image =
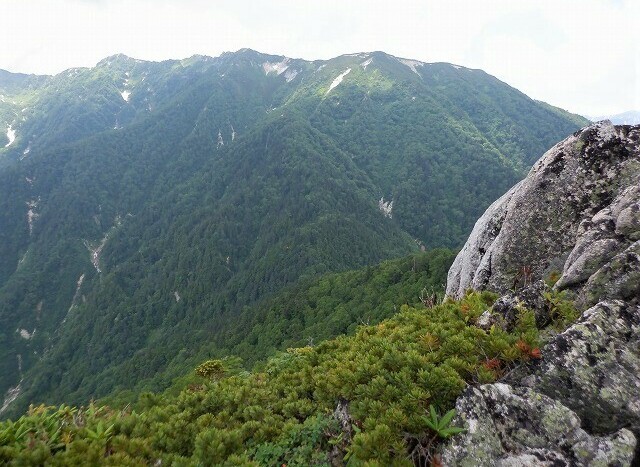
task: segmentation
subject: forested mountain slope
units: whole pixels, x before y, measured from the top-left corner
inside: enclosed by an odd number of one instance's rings
[[[289,333],[291,346],[248,372],[231,356],[206,360],[164,393],[142,393],[131,405],[113,397],[111,407],[93,403],[81,407],[33,405],[19,420],[0,422],[0,460],[8,464],[101,465],[347,465],[518,465],[633,466],[638,464],[640,357],[640,313],[638,287],[640,232],[640,128],[599,122],[573,134],[549,150],[524,179],[486,210],[448,273],[448,291],[459,298],[430,299],[428,291],[438,284],[453,254],[437,250],[300,283],[251,309],[243,309],[231,334],[244,343],[233,350],[261,349]],[[301,346],[294,341],[308,332],[338,332],[345,323],[372,318],[339,337]],[[496,255],[491,269],[478,257],[486,254]],[[398,312],[378,323],[393,306],[406,301]],[[473,291],[468,286],[505,291],[502,296],[489,290]]]
[[[216,58],[203,57],[154,63],[114,55],[90,69],[73,69],[53,77],[0,74],[0,124],[7,127],[0,149],[0,393],[23,394],[22,404],[32,398],[59,401],[66,397],[55,390],[62,387],[78,401],[135,385],[165,369],[180,352],[196,354],[213,334],[224,335],[242,309],[301,279],[370,264],[428,247],[458,247],[483,209],[523,175],[525,168],[547,147],[577,128],[575,117],[539,103],[481,71],[445,64],[427,64],[393,57],[380,52],[342,56],[328,61],[308,62],[243,50]]]
[[[105,399],[110,405],[123,406],[136,400],[136,395],[144,391],[162,389],[174,380],[172,392],[185,386],[185,371],[210,358],[239,359],[245,367],[262,366],[267,358],[286,348],[310,345],[344,334],[353,334],[357,326],[375,324],[396,314],[402,305],[420,305],[436,301],[443,297],[446,275],[455,255],[452,250],[438,249],[386,261],[378,265],[337,273],[324,274],[318,278],[301,280],[293,286],[287,287],[274,296],[245,307],[225,327],[208,330],[205,343],[198,352],[188,351],[182,347],[188,340],[189,329],[181,330],[165,338],[160,346],[153,346],[125,361],[119,369],[121,373],[130,372],[137,364],[151,368],[158,356],[167,354],[169,348],[176,357],[166,368],[139,382],[132,388],[119,391]],[[61,397],[69,392],[69,387],[56,388]],[[78,388],[78,396],[87,397],[80,392],[85,388]],[[188,372],[187,382],[193,380]]]
[[[344,336],[312,346],[291,348],[270,359],[262,370],[250,373],[239,369],[232,360],[210,360],[199,365],[188,386],[177,394],[143,394],[133,408],[112,409],[93,404],[80,408],[34,406],[20,420],[0,422],[0,461],[13,465],[52,463],[59,465],[91,464],[100,465],[264,465],[321,466],[370,463],[374,465],[429,465],[441,437],[457,432],[446,422],[435,434],[428,424],[452,406],[459,393],[469,384],[492,382],[512,365],[532,358],[521,347],[536,348],[539,338],[532,312],[523,312],[516,330],[486,332],[475,325],[477,319],[492,303],[496,296],[472,294],[459,303],[448,303],[432,308],[403,306],[397,315],[374,326],[361,326],[353,336]],[[429,418],[430,407],[435,416]]]

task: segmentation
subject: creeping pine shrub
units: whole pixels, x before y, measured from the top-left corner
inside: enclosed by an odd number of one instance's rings
[[[209,360],[204,362],[197,367],[195,371],[197,376],[198,376],[210,379],[218,379],[224,376],[226,370],[224,363],[220,360]]]
[[[403,306],[397,315],[374,326],[360,326],[352,336],[343,336],[309,347],[288,350],[270,359],[261,371],[251,373],[227,371],[228,361],[212,360],[197,367],[204,383],[184,390],[178,395],[146,395],[140,411],[116,416],[107,411],[83,417],[82,424],[66,425],[61,415],[49,429],[45,419],[52,411],[30,415],[29,430],[43,430],[40,435],[24,435],[24,422],[0,422],[3,443],[0,452],[0,460],[6,461],[18,456],[35,456],[30,439],[35,439],[38,447],[36,463],[72,462],[79,453],[99,462],[121,465],[146,465],[158,463],[176,465],[222,464],[307,466],[328,464],[330,452],[340,450],[350,465],[408,465],[425,462],[432,453],[434,437],[454,435],[450,422],[455,399],[468,385],[494,381],[517,362],[534,358],[539,344],[533,313],[522,308],[516,327],[509,333],[497,327],[487,331],[476,326],[477,319],[495,301],[495,294],[470,292],[460,301],[449,300],[430,308]],[[332,413],[340,400],[348,401],[348,430],[336,425]]]

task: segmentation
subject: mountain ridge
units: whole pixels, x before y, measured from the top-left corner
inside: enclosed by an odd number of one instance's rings
[[[103,66],[109,66],[114,62],[129,62],[149,64],[156,63],[167,63],[180,64],[198,61],[209,62],[224,58],[232,58],[246,55],[264,59],[277,59],[310,64],[323,63],[343,57],[369,57],[373,55],[392,57],[400,61],[409,61],[423,65],[434,64],[443,64],[474,71],[483,71],[480,69],[470,68],[463,65],[440,61],[436,62],[430,62],[404,57],[400,57],[380,50],[364,51],[343,54],[327,59],[307,59],[300,57],[291,57],[284,55],[274,54],[263,52],[250,48],[241,48],[235,51],[226,51],[217,56],[212,56],[204,54],[196,54],[183,58],[171,58],[160,60],[141,59],[122,53],[117,53],[101,58],[94,66],[71,67],[56,73],[48,74],[14,72],[0,68],[0,79],[8,79],[10,74],[16,79],[23,79],[29,77],[53,77],[78,70],[88,70]]]
[[[208,343],[208,333],[223,334],[242,308],[304,278],[365,266],[427,248],[460,246],[481,210],[521,177],[536,153],[578,127],[571,116],[549,109],[483,72],[469,72],[442,64],[409,66],[388,55],[339,57],[320,64],[246,51],[209,60],[144,62],[117,56],[92,69],[74,69],[52,78],[35,91],[26,87],[9,108],[16,140],[0,153],[0,253],[6,260],[0,269],[0,322],[6,331],[0,336],[1,393],[23,380],[21,405],[31,400],[62,400],[71,393],[75,402],[109,394],[116,387],[161,371],[183,351],[196,353]],[[183,334],[172,344],[175,328]]]

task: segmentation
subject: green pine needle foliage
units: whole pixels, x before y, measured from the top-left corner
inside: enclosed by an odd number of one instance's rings
[[[205,363],[203,367],[214,367],[216,378],[205,372],[199,381],[176,395],[144,394],[133,412],[91,407],[77,409],[40,407],[19,419],[0,424],[0,463],[19,465],[48,463],[62,465],[92,462],[108,465],[149,465],[161,460],[163,465],[329,465],[330,456],[339,456],[350,465],[410,465],[409,440],[451,437],[460,431],[451,425],[455,398],[469,385],[495,380],[516,362],[528,360],[539,344],[533,313],[523,309],[513,333],[494,328],[487,332],[475,326],[476,319],[493,303],[496,295],[472,292],[459,301],[448,301],[431,308],[403,306],[397,315],[374,326],[360,326],[352,336],[342,336],[315,346],[291,348],[271,358],[261,371],[225,375],[223,362]],[[348,401],[349,429],[345,431],[332,415],[337,401]]]

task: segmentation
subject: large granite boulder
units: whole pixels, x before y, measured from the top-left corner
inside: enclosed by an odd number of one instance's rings
[[[573,290],[585,308],[604,298],[618,298],[637,301],[640,296],[640,171],[640,126],[613,126],[608,120],[586,127],[550,149],[533,167],[527,177],[489,207],[476,224],[468,240],[449,271],[446,294],[459,297],[468,288],[506,292],[556,273],[560,275],[556,288]]]
[[[447,295],[460,297],[466,289],[492,290],[503,294],[495,306],[481,317],[488,327],[497,324],[508,328],[519,305],[535,310],[537,323],[543,327],[549,316],[542,299],[546,289],[541,279],[556,277],[555,289],[570,291],[580,309],[587,309],[572,326],[551,338],[541,350],[541,360],[512,370],[500,383],[471,388],[457,400],[457,423],[469,430],[443,447],[442,456],[445,465],[544,465],[615,466],[640,465],[640,354],[640,126],[615,126],[605,121],[587,127],[552,148],[534,166],[528,176],[492,205],[478,221],[470,237],[448,273]]]

